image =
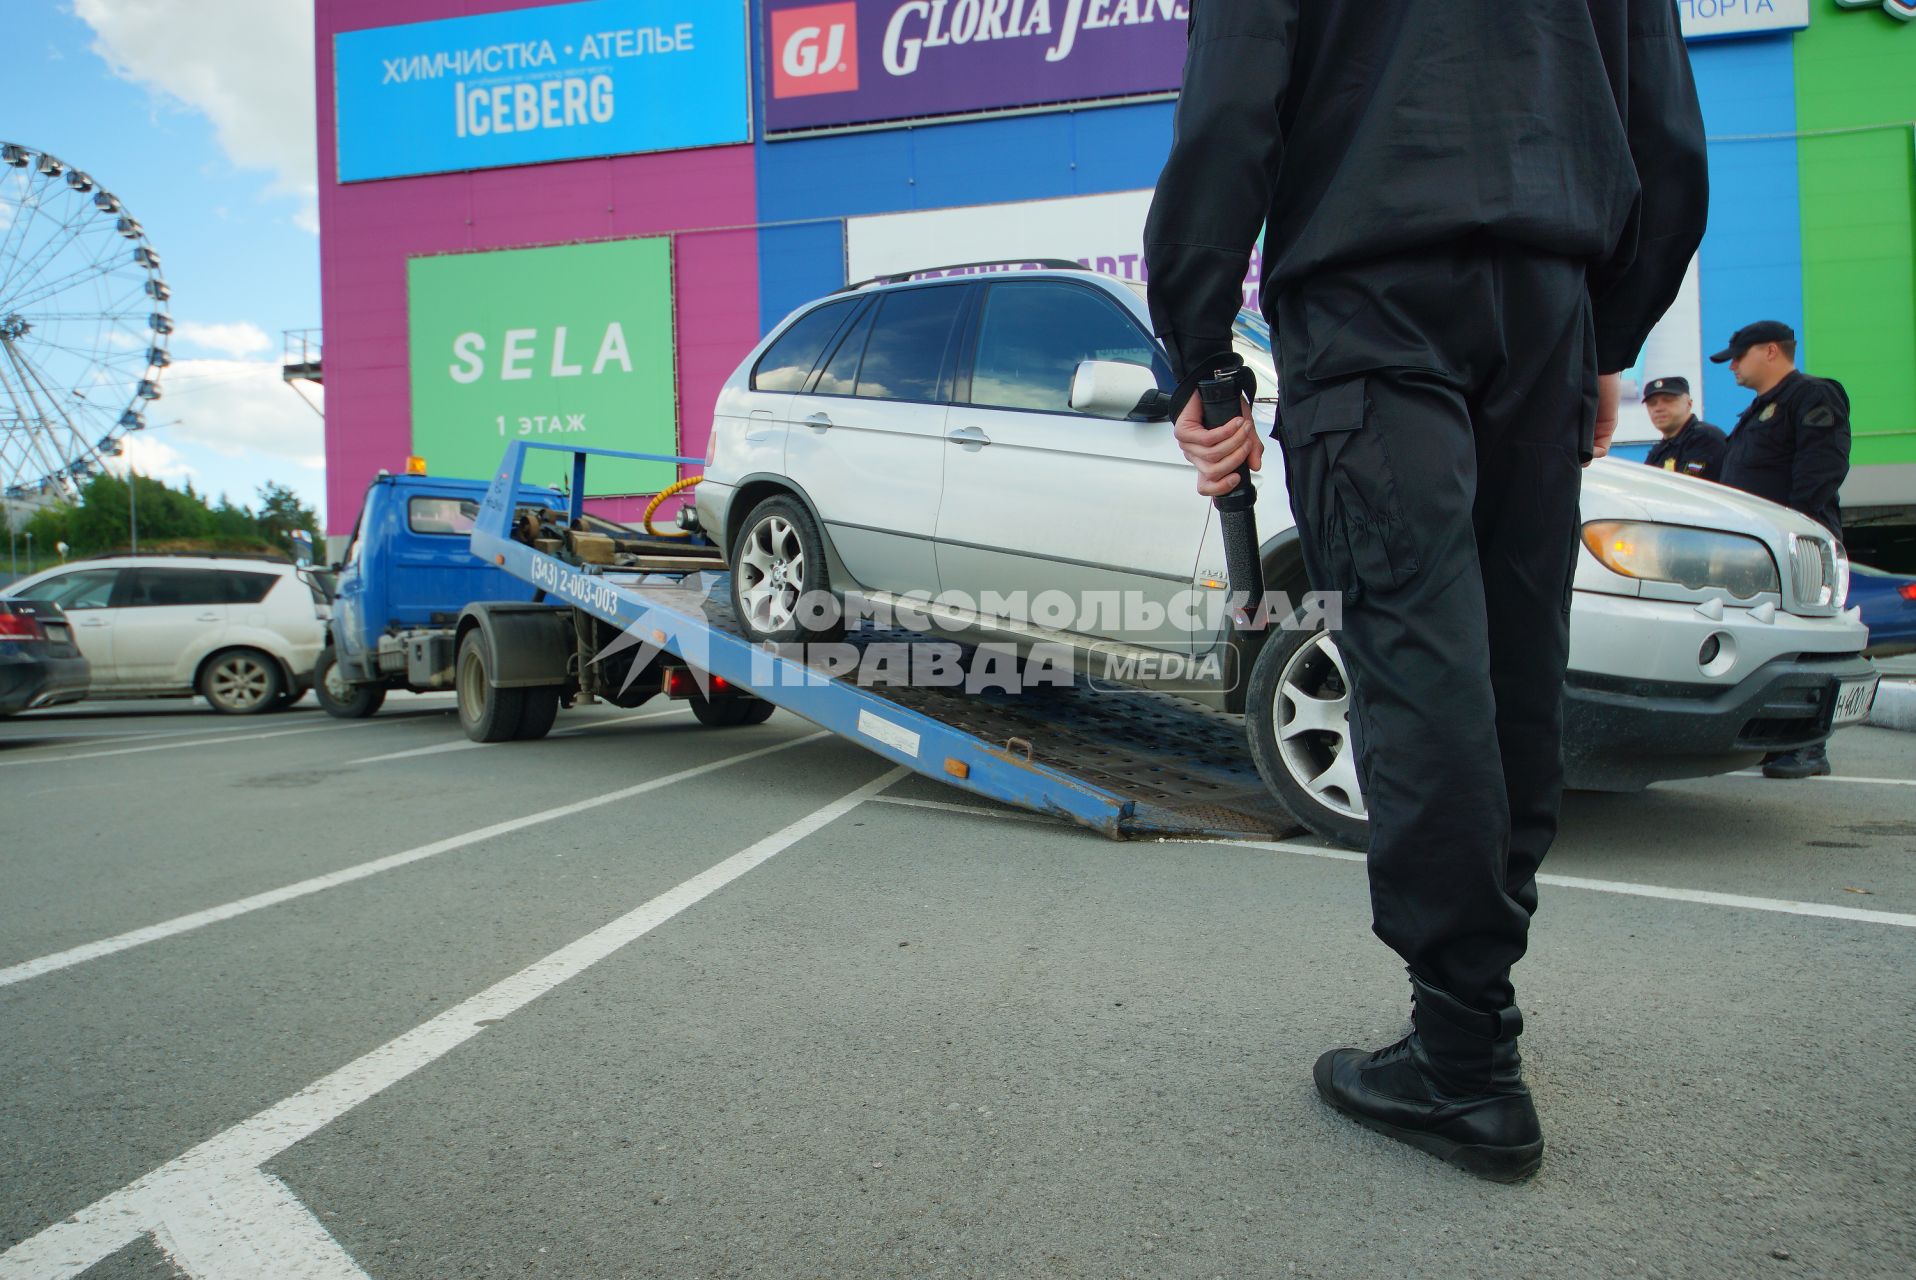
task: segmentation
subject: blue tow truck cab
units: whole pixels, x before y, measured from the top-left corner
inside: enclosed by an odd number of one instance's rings
[[[321,706],[337,718],[361,718],[377,712],[388,690],[443,690],[452,688],[457,624],[463,610],[473,601],[532,602],[536,588],[473,555],[468,537],[488,487],[485,481],[410,474],[381,474],[370,484],[354,534],[338,574],[328,646],[319,658],[313,679]],[[521,485],[518,506],[564,510],[566,497],[551,488]]]

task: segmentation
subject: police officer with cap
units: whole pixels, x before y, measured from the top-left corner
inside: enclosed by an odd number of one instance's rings
[[[1694,412],[1690,386],[1686,378],[1673,376],[1652,380],[1645,385],[1642,399],[1652,423],[1662,438],[1644,459],[1650,466],[1711,481],[1720,480],[1720,466],[1727,447],[1727,438],[1720,429],[1699,419]]]
[[[1797,341],[1795,331],[1783,322],[1765,319],[1738,329],[1724,350],[1710,357],[1714,363],[1728,363],[1738,384],[1757,393],[1731,433],[1720,477],[1723,483],[1789,507],[1815,520],[1841,541],[1842,528],[1838,494],[1850,468],[1850,400],[1840,382],[1806,375],[1796,368]],[[1770,755],[1762,765],[1766,776],[1789,779],[1830,774],[1831,770],[1824,745]]]
[[[1569,0],[1544,8],[1481,0],[1195,0],[1173,142],[1145,228],[1151,315],[1181,380],[1225,367],[1252,247],[1263,232],[1262,311],[1275,328],[1282,399],[1278,429],[1296,532],[1312,586],[1345,599],[1337,645],[1350,679],[1354,763],[1369,809],[1372,926],[1410,970],[1413,1034],[1376,1053],[1336,1048],[1317,1060],[1314,1080],[1324,1101],[1360,1123],[1489,1179],[1519,1180],[1539,1167],[1544,1141],[1515,1043],[1524,1025],[1511,980],[1538,903],[1537,870],[1557,830],[1562,788],[1562,700],[1583,463],[1605,452],[1616,425],[1621,378],[1676,295],[1705,228],[1707,156],[1694,81],[1672,0]],[[1207,496],[1230,493],[1264,448],[1248,415],[1209,429],[1194,396],[1174,428]]]

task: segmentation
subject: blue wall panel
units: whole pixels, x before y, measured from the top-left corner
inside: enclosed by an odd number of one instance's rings
[[[1705,355],[1721,349],[1733,331],[1757,319],[1780,319],[1803,331],[1803,258],[1796,140],[1787,136],[1771,141],[1717,141],[1710,145],[1711,221],[1700,258],[1701,309]],[[1710,137],[1794,133],[1796,126],[1792,38],[1786,35],[1695,44],[1690,49],[1707,131]],[[1704,402],[1709,419],[1728,430],[1752,395],[1736,385],[1726,366],[1710,365],[1705,373]]]

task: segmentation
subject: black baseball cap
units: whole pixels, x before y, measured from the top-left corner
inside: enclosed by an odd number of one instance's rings
[[[1739,357],[1750,348],[1763,343],[1796,341],[1796,333],[1790,326],[1780,321],[1765,320],[1755,322],[1740,329],[1733,335],[1726,349],[1709,357],[1713,363],[1726,363]]]
[[[1641,397],[1646,400],[1655,395],[1689,395],[1692,389],[1686,378],[1678,376],[1653,379],[1644,385]]]

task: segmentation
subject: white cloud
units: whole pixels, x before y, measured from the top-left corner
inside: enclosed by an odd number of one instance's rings
[[[278,360],[188,359],[173,363],[162,378],[163,399],[148,408],[147,417],[165,440],[197,445],[225,458],[240,461],[257,483],[274,478],[289,483],[298,478],[294,469],[319,473],[324,469],[323,419],[282,378]]]
[[[187,462],[176,449],[148,433],[135,433],[123,438],[123,453],[106,464],[114,474],[124,476],[129,466],[143,476],[164,481],[177,486],[188,480],[198,480],[198,470]]]
[[[292,221],[311,232],[317,229],[315,206],[317,188],[313,0],[74,0],[74,10],[95,32],[94,49],[118,75],[209,117],[223,151],[237,167],[273,173],[273,191],[299,197],[301,204]]]
[[[221,323],[203,323],[186,320],[176,321],[173,345],[188,344],[233,357],[256,355],[272,349],[273,341],[263,329],[249,322]]]

